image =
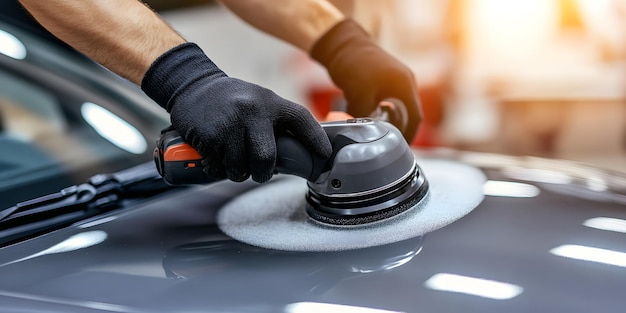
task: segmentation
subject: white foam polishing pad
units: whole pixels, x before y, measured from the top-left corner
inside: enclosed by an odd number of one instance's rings
[[[403,213],[387,219],[367,224],[354,226],[331,226],[312,220],[305,211],[308,188],[305,180],[296,176],[278,175],[268,183],[262,184],[240,195],[220,209],[217,218],[218,227],[227,235],[238,241],[259,247],[287,251],[299,251],[303,252],[351,250],[383,245],[423,235],[443,227],[461,218],[471,212],[483,199],[482,187],[486,179],[482,171],[474,167],[454,161],[417,158],[417,161],[430,185],[427,195],[413,207]]]

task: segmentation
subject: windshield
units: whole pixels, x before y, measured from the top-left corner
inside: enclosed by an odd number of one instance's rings
[[[160,130],[168,124],[165,114],[156,114],[151,106],[156,106],[136,88],[95,64],[85,63],[74,53],[60,49],[42,49],[42,40],[13,31],[16,36],[26,48],[26,58],[17,60],[0,52],[0,210],[8,208],[19,202],[55,192],[65,187],[82,183],[89,177],[102,172],[113,172],[152,160],[152,150]],[[73,68],[80,61],[80,73]]]

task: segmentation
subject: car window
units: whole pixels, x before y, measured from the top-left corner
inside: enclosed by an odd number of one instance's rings
[[[42,83],[26,78],[17,73],[0,68],[0,210],[22,201],[57,191],[68,186],[81,183],[90,176],[100,172],[112,172],[143,162],[150,161],[149,144],[138,129],[110,110],[94,101],[98,96],[90,98],[81,92],[51,90]]]
[[[43,166],[49,166],[54,163],[54,158],[49,152],[45,151],[43,143],[50,137],[60,136],[66,126],[66,122],[63,117],[56,99],[52,94],[43,89],[20,78],[0,70],[0,152],[0,179],[4,180],[14,176],[26,174]]]

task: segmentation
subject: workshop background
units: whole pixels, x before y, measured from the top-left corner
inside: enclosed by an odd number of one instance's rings
[[[455,148],[475,151],[557,158],[585,162],[605,168],[626,171],[626,0],[357,0],[344,8],[369,31],[381,45],[415,71],[425,116],[424,122],[413,145],[425,148]],[[251,27],[216,2],[199,0],[177,1],[147,1],[176,29],[189,40],[198,43],[227,74],[253,82],[271,89],[283,97],[308,106],[315,114],[322,116],[337,96],[337,92],[323,69],[304,53]],[[337,1],[343,4],[351,1]]]

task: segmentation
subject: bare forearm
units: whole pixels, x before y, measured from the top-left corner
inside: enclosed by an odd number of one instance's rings
[[[20,2],[48,31],[102,65],[135,83],[140,84],[145,72],[156,58],[171,48],[186,41],[150,9],[141,2],[134,0],[96,0],[90,1],[56,0],[20,0]]]
[[[283,40],[303,50],[308,52],[318,38],[333,26],[344,19],[344,15],[337,8],[327,1],[305,0],[219,0],[230,10],[251,25],[267,33]]]

